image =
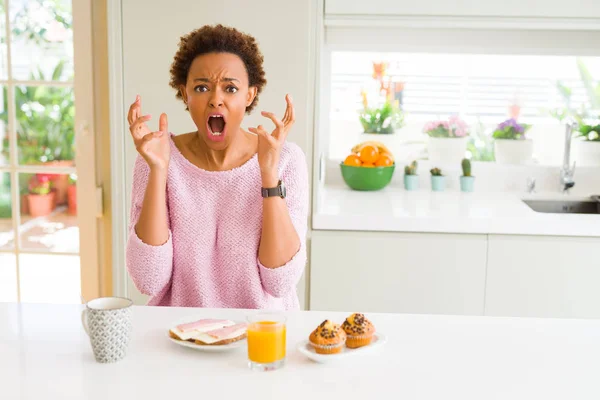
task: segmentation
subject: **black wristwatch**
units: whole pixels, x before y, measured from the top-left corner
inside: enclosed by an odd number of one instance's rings
[[[274,197],[278,197],[282,198],[282,199],[286,197],[286,189],[284,183],[280,179],[277,186],[273,188],[261,188],[261,193],[263,198]]]

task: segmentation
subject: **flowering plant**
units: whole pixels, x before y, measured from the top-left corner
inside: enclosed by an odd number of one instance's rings
[[[37,174],[32,177],[29,183],[28,187],[30,194],[39,195],[46,195],[50,193],[52,188],[52,182],[48,174]]]
[[[525,124],[519,124],[513,117],[504,121],[497,126],[493,133],[493,138],[496,139],[524,140],[526,139],[525,134],[531,127],[531,125]]]
[[[442,120],[430,121],[424,125],[423,132],[431,137],[440,138],[456,138],[468,136],[468,126],[459,116],[452,116],[447,120]]]
[[[383,104],[374,107],[369,104],[367,91],[363,89],[361,93],[363,108],[359,114],[359,118],[365,133],[377,133],[386,134],[393,133],[395,129],[400,128],[404,125],[404,113],[400,106],[400,102],[395,96],[403,91],[404,84],[399,82],[392,82],[392,79],[386,73],[388,65],[386,62],[378,63],[373,62],[373,70],[372,77],[378,84],[378,95],[384,99]]]

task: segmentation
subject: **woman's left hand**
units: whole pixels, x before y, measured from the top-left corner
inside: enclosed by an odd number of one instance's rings
[[[261,172],[263,187],[275,187],[279,179],[278,174],[278,168],[281,148],[282,148],[290,129],[294,123],[295,119],[295,114],[291,96],[288,94],[286,98],[287,105],[283,119],[279,120],[274,113],[262,111],[262,115],[272,120],[275,125],[275,129],[269,134],[261,124],[256,128],[249,128],[250,132],[258,135],[258,160]]]

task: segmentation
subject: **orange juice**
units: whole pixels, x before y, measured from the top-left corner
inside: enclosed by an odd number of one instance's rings
[[[273,363],[284,359],[286,354],[286,329],[285,324],[281,322],[265,321],[257,321],[249,324],[247,331],[248,354],[249,360],[256,363],[265,364]]]

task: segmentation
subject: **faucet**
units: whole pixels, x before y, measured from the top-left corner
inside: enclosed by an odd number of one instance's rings
[[[573,177],[575,170],[575,161],[571,167],[570,160],[570,151],[572,134],[573,130],[577,128],[577,123],[573,121],[568,121],[566,125],[565,136],[564,152],[563,163],[562,167],[560,171],[560,181],[561,189],[563,193],[567,193],[575,184]]]
[[[527,192],[531,194],[536,192],[536,179],[531,177],[527,179],[526,188]]]

